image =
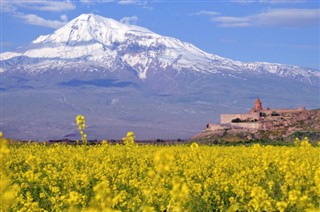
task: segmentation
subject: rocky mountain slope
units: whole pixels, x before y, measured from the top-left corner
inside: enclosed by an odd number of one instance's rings
[[[213,121],[222,112],[228,112],[246,110],[247,102],[258,96],[268,100],[272,106],[295,107],[303,105],[310,109],[320,106],[320,100],[314,97],[319,96],[320,70],[295,66],[260,62],[244,63],[204,52],[193,45],[174,38],[159,35],[143,27],[123,24],[117,21],[92,14],[83,14],[71,21],[63,27],[48,35],[40,36],[27,46],[20,48],[13,52],[0,53],[1,77],[0,87],[2,102],[2,117],[0,123],[0,129],[13,137],[25,139],[60,139],[64,137],[73,139],[77,134],[73,121],[74,117],[80,113],[88,117],[88,130],[94,138],[122,138],[126,130],[134,130],[140,139],[157,138],[187,138],[200,130],[204,123]]]
[[[193,137],[194,140],[205,140],[208,142],[216,143],[225,142],[242,142],[254,140],[286,140],[293,141],[297,137],[301,137],[305,136],[309,137],[309,140],[317,142],[320,141],[320,109],[315,110],[308,110],[293,112],[288,112],[280,113],[276,116],[266,116],[263,120],[259,121],[259,125],[260,125],[258,129],[251,129],[244,127],[237,127],[229,125],[221,125],[220,128],[216,127],[212,129],[209,127],[205,129],[199,134]]]

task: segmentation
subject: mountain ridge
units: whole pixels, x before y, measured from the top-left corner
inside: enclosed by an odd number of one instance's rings
[[[9,52],[1,54],[2,68],[2,72],[12,68],[6,61],[14,61],[17,57],[22,59],[18,61],[23,64],[23,57],[30,61],[34,65],[33,59],[37,59],[63,61],[68,62],[68,60],[95,62],[113,71],[115,66],[119,65],[123,67],[128,66],[136,71],[139,78],[143,80],[147,79],[147,73],[151,68],[162,70],[173,69],[179,72],[185,70],[189,70],[212,74],[227,72],[233,73],[248,72],[253,74],[260,73],[273,74],[283,77],[287,76],[292,77],[299,77],[307,82],[311,82],[310,78],[315,77],[320,79],[320,73],[317,69],[303,68],[298,66],[261,62],[243,63],[239,61],[235,61],[205,52],[189,43],[183,42],[178,39],[159,35],[145,28],[121,23],[115,20],[92,14],[83,14],[72,20],[63,27],[48,35],[40,36],[32,42],[30,48],[23,52]]]

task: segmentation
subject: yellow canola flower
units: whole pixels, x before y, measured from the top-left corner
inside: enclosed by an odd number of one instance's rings
[[[69,145],[13,144],[7,145],[1,137],[1,152],[0,211],[165,211],[299,211],[317,211],[320,207],[320,147],[307,144],[307,139],[299,140],[299,146],[281,147],[256,145],[252,146],[199,146],[195,144],[187,145],[168,146],[138,145],[134,143],[134,133],[129,131],[124,139],[126,145],[96,145],[90,145],[85,148]],[[84,118],[80,117],[78,122],[83,123]]]
[[[85,144],[87,144],[87,136],[84,132],[85,128],[86,128],[85,121],[85,117],[82,115],[78,115],[76,118],[76,123],[77,125],[82,138],[82,142]]]
[[[199,147],[199,145],[197,143],[193,142],[190,147],[191,147],[192,150],[198,149]]]
[[[130,146],[134,145],[135,143],[134,141],[135,137],[134,132],[130,131],[128,132],[127,133],[126,137],[122,138],[122,141],[123,139],[125,145]]]

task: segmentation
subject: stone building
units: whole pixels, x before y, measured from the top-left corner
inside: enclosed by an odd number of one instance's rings
[[[243,114],[221,114],[220,118],[221,122],[221,124],[228,124],[236,126],[246,126],[254,128],[258,127],[257,123],[258,123],[262,120],[267,116],[273,116],[282,115],[286,113],[290,113],[297,112],[305,110],[305,108],[304,107],[300,107],[296,109],[274,109],[270,110],[269,108],[263,109],[261,100],[258,97],[255,101],[253,108],[251,109],[249,113]]]
[[[275,109],[263,108],[261,100],[257,98],[254,103],[253,107],[248,113],[240,114],[221,114],[221,124],[212,123],[207,125],[203,132],[193,138],[193,139],[206,138],[214,139],[218,141],[222,139],[222,141],[234,142],[236,140],[240,142],[241,141],[256,139],[268,139],[275,140],[289,137],[297,132],[308,132],[310,131],[318,133],[320,128],[319,122],[320,118],[320,109],[316,110],[306,110],[303,106],[296,109]]]
[[[250,111],[250,113],[262,111],[260,110],[263,110],[262,105],[262,103],[258,97],[255,102],[254,106]]]

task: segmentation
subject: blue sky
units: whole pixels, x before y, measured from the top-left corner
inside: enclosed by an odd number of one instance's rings
[[[94,1],[86,0],[71,1],[67,0],[56,1],[48,0],[0,0],[1,8],[1,52],[12,51],[18,47],[26,45],[41,35],[51,33],[69,21],[84,13],[92,13],[111,18],[124,22],[134,24],[145,27],[159,34],[177,38],[183,41],[191,43],[207,52],[239,61],[248,62],[262,61],[297,65],[320,69],[320,1],[306,0],[265,0],[195,1],[180,0],[168,1],[148,1],[126,0],[115,1],[109,0],[98,0]]]

